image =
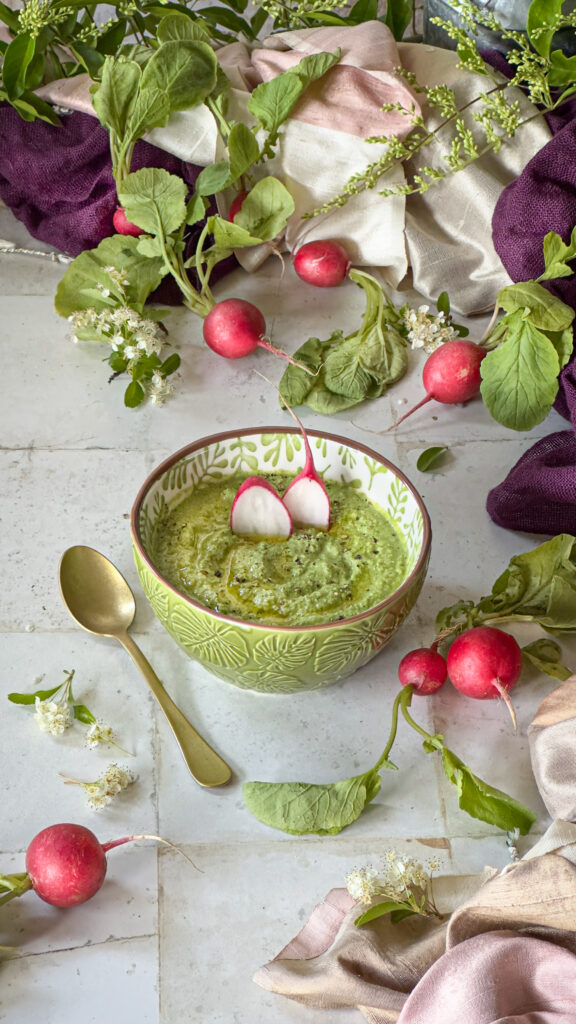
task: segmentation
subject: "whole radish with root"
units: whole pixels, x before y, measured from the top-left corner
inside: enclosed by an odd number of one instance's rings
[[[522,668],[522,651],[514,637],[499,628],[488,626],[477,626],[466,631],[455,639],[449,649],[447,657],[448,676],[454,687],[467,696],[480,700],[493,699],[500,697],[504,700],[510,713],[515,731],[517,727],[516,716],[509,694],[518,681]]]
[[[259,309],[247,300],[236,298],[229,298],[216,303],[203,320],[203,336],[206,343],[215,353],[229,359],[242,358],[254,352],[260,347],[273,354],[281,357],[293,365],[300,367],[310,374],[310,370],[295,361],[286,353],[270,344],[265,338],[266,328],[265,318]]]
[[[427,393],[425,397],[413,407],[388,429],[392,430],[423,406],[433,400],[443,404],[458,404],[466,402],[479,394],[482,380],[480,370],[481,362],[487,353],[485,349],[471,341],[463,339],[454,339],[444,343],[429,356],[424,365],[422,376],[423,385]]]
[[[15,875],[0,875],[0,905],[5,902],[31,889],[45,902],[55,907],[69,908],[88,901],[99,891],[106,877],[108,852],[115,847],[138,840],[153,840],[178,849],[166,840],[154,835],[133,835],[101,844],[93,832],[81,825],[66,823],[59,823],[44,828],[29,843],[25,857],[26,873]]]

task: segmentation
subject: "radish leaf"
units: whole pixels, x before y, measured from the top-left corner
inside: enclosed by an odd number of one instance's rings
[[[457,787],[460,807],[473,817],[496,826],[505,831],[517,828],[522,835],[527,834],[536,819],[536,815],[522,804],[501,791],[489,785],[479,778],[449,749],[442,746],[442,764],[447,778]]]
[[[359,817],[366,806],[378,793],[381,783],[378,771],[373,769],[365,774],[349,778],[332,784],[320,785],[296,782],[280,783],[250,782],[243,784],[243,794],[246,805],[253,815],[265,824],[290,834],[299,835],[312,833],[321,835],[336,834]]]
[[[506,341],[485,356],[481,368],[482,381],[481,394],[484,402],[494,419],[505,426],[515,430],[528,430],[544,420],[551,408],[558,392],[558,376],[560,365],[556,348],[543,332],[538,330],[533,321],[524,319],[522,311],[518,310],[507,318],[508,331]]]
[[[569,678],[574,673],[560,662],[561,650],[556,642],[548,638],[540,638],[522,647],[522,654],[528,661],[541,671],[550,676],[563,681]]]
[[[423,451],[418,458],[417,463],[417,469],[422,472],[426,472],[436,467],[438,463],[442,461],[444,456],[449,449],[445,446],[434,446]]]

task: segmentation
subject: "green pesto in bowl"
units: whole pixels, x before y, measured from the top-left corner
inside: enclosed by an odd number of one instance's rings
[[[159,573],[177,590],[210,609],[243,621],[285,626],[303,626],[345,619],[360,614],[392,594],[409,574],[408,552],[401,532],[386,513],[358,489],[345,482],[325,481],[331,504],[331,522],[328,530],[295,526],[290,538],[237,536],[230,530],[230,513],[235,494],[248,474],[208,482],[183,494],[177,502],[167,505],[156,521],[150,544],[150,556]],[[293,478],[293,474],[279,472],[262,474],[282,495]]]

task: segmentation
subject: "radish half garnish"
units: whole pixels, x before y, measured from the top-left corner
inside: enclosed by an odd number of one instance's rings
[[[243,482],[236,493],[232,506],[230,520],[230,528],[233,533],[243,536],[264,536],[287,537],[292,533],[292,519],[288,508],[272,485],[266,479],[253,475]]]
[[[306,432],[301,422],[291,408],[286,405],[286,407],[298,424],[303,437],[305,452],[305,462],[303,470],[296,476],[287,489],[282,498],[284,504],[288,509],[293,521],[301,525],[313,526],[322,529],[328,529],[330,522],[330,500],[325,486],[315,467],[310,446]]]

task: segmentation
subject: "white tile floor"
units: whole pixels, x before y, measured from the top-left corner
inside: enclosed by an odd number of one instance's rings
[[[241,783],[247,779],[287,780],[305,773],[308,781],[333,781],[369,767],[383,749],[401,654],[431,638],[436,611],[460,597],[480,598],[513,555],[540,540],[494,527],[484,509],[486,495],[536,437],[565,426],[555,413],[529,437],[501,430],[478,402],[454,409],[426,407],[395,435],[384,431],[421,393],[419,361],[387,397],[330,419],[305,412],[306,423],[361,440],[396,462],[419,487],[431,514],[434,537],[429,575],[418,604],[396,638],[377,659],[351,679],[322,691],[273,698],[235,690],[187,659],[156,622],[139,587],[131,555],[127,516],[141,481],[162,457],[213,429],[286,422],[275,397],[253,370],[280,377],[274,358],[262,352],[240,363],[226,363],[205,349],[198,320],[181,308],[170,315],[171,336],[183,359],[176,397],[161,408],[124,409],[120,381],[109,385],[100,349],[70,342],[67,324],[53,312],[53,295],[64,268],[32,257],[0,255],[2,373],[0,480],[2,586],[0,596],[0,766],[3,793],[0,826],[0,872],[22,871],[26,844],[39,829],[57,821],[75,821],[93,828],[102,840],[136,832],[160,834],[183,848],[203,873],[170,849],[142,843],[112,851],[105,886],[89,904],[68,912],[50,908],[30,893],[0,910],[0,943],[16,947],[17,956],[0,967],[0,1020],[5,1024],[65,1024],[107,1021],[140,1024],[320,1024],[329,1017],[260,990],[251,980],[254,970],[285,946],[326,891],[342,884],[346,873],[394,846],[427,857],[426,839],[445,840],[441,871],[469,872],[508,861],[503,835],[462,813],[434,758],[423,753],[417,736],[402,728],[393,755],[402,770],[384,775],[381,793],[360,820],[336,837],[291,837],[270,830],[249,815],[241,799]],[[144,684],[119,646],[87,635],[74,625],[60,601],[56,571],[63,549],[76,542],[98,547],[114,560],[137,592],[136,637],[176,701],[233,766],[234,782],[223,791],[203,791],[194,784]],[[555,685],[545,677],[533,677],[516,693],[521,734],[514,737],[500,704],[469,702],[448,688],[413,711],[428,728],[444,732],[449,743],[479,774],[531,805],[539,814],[534,836],[548,824],[531,773],[525,730],[541,697]],[[59,740],[40,734],[31,712],[8,703],[6,693],[57,683],[69,668],[76,668],[76,697],[117,726],[120,742],[133,752],[138,781],[111,806],[97,813],[86,807],[81,789],[65,785],[59,774],[93,779],[114,755],[83,748],[80,725]],[[250,278],[239,271],[220,285],[219,293],[257,299],[278,339],[292,352],[307,336],[355,326],[363,297],[352,284],[327,294],[312,290],[271,262]],[[417,454],[432,443],[446,443],[452,453],[443,470],[425,475],[416,471]],[[38,247],[6,209],[0,211],[0,237]],[[360,1024],[359,1012],[330,1012],[332,1022]],[[565,661],[576,653],[565,644]]]

